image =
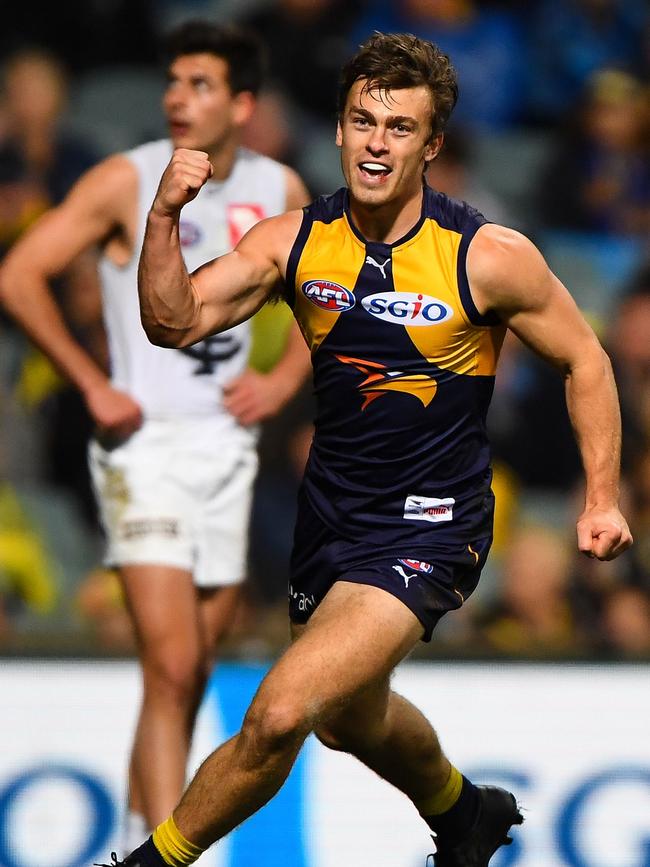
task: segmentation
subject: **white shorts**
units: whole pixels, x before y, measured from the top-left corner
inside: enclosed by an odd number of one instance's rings
[[[90,443],[89,457],[92,480],[108,542],[105,564],[113,566],[132,564],[157,564],[177,567],[192,572],[195,585],[203,587],[240,583],[245,574],[252,492],[258,461],[254,435],[243,431],[241,440],[223,439],[223,431],[206,419],[191,418],[176,420],[149,420],[124,444],[108,451],[96,441]]]

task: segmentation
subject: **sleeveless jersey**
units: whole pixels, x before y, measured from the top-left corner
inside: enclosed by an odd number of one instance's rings
[[[496,364],[505,330],[496,317],[480,315],[472,300],[465,267],[468,245],[485,218],[471,207],[425,187],[421,217],[410,232],[394,244],[366,242],[350,219],[347,189],[317,200],[304,210],[303,221],[290,255],[286,280],[294,313],[312,353],[317,411],[315,435],[301,491],[323,522],[344,538],[363,538],[379,545],[424,537],[433,544],[473,540],[491,532],[490,454],[484,423],[493,388]]]
[[[139,253],[143,241],[147,214],[155,195],[161,176],[174,151],[170,140],[160,140],[143,145],[125,154],[136,167],[139,187],[137,225],[133,257],[125,267],[118,267],[104,256],[100,264],[105,324],[108,332],[112,383],[135,398],[142,407],[146,418],[166,418],[193,415],[209,415],[222,418],[224,432],[237,430],[239,424],[221,408],[223,385],[241,373],[246,366],[250,341],[250,328],[248,322],[182,350],[155,346],[150,343],[141,325],[137,289],[137,272]],[[232,249],[244,233],[262,218],[284,212],[286,201],[284,169],[278,162],[240,148],[230,176],[223,182],[209,181],[181,212],[180,231],[183,255],[189,271]]]

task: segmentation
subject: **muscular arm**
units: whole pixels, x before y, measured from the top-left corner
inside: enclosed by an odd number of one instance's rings
[[[139,409],[127,396],[113,392],[105,374],[74,339],[66,325],[49,287],[49,279],[65,271],[82,252],[110,237],[122,224],[121,208],[135,188],[136,178],[131,164],[124,157],[113,157],[87,172],[77,183],[61,205],[44,215],[11,250],[0,269],[0,301],[32,340],[39,346],[58,368],[82,393],[97,424],[126,436],[141,424]]]
[[[205,153],[178,149],[163,176],[149,216],[139,267],[139,290],[142,324],[150,340],[159,345],[173,347],[187,346],[211,334],[226,330],[249,318],[267,301],[279,279],[284,279],[288,256],[302,219],[301,212],[295,211],[260,222],[248,232],[233,251],[201,267],[191,275],[187,272],[181,253],[179,234],[179,219],[181,208],[195,197],[210,175],[211,169]]]
[[[567,405],[582,458],[586,479],[585,509],[578,523],[578,547],[585,553],[603,559],[614,558],[632,543],[625,520],[618,510],[621,427],[618,399],[610,362],[592,330],[582,316],[567,290],[548,268],[542,256],[532,243],[517,232],[497,226],[484,226],[473,240],[468,253],[467,270],[475,302],[480,310],[494,310],[521,340],[560,370],[565,377]]]

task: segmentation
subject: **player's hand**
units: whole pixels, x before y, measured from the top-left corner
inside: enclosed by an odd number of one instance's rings
[[[163,174],[152,207],[152,211],[161,216],[173,216],[179,212],[181,208],[196,197],[203,186],[212,175],[213,169],[206,152],[178,148],[174,152],[171,160]]]
[[[110,383],[106,382],[91,389],[84,395],[87,407],[96,425],[98,440],[104,444],[114,446],[126,440],[141,427],[143,420],[142,410],[138,403],[127,394],[112,387]]]
[[[578,549],[587,556],[601,560],[612,560],[632,545],[633,539],[625,519],[617,508],[592,507],[586,509],[580,517],[577,523]]]
[[[249,369],[225,386],[223,402],[225,408],[243,425],[247,426],[263,421],[277,413],[287,401],[287,394],[280,381],[271,374],[262,374]]]

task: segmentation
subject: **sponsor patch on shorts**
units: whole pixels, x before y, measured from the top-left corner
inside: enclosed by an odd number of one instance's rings
[[[179,535],[179,522],[175,519],[142,519],[125,521],[121,522],[119,533],[122,539],[129,540],[141,538],[148,536],[162,536],[166,538],[177,538]]]
[[[438,498],[409,495],[405,500],[403,517],[406,519],[426,521],[435,523],[453,521],[453,506],[455,502],[455,498]]]

